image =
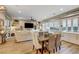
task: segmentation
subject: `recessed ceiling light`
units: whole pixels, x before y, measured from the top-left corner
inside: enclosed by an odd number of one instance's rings
[[[4,6],[0,6],[0,9],[4,9]]]
[[[21,9],[20,11],[19,9],[18,13],[22,13]]]
[[[60,11],[63,11],[65,9],[61,8],[60,7]]]

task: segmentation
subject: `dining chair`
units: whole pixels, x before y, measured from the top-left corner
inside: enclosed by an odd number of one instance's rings
[[[39,32],[39,37],[44,36],[44,32]]]
[[[38,39],[40,44],[41,44],[40,39],[40,38],[44,39],[44,32],[39,32],[38,35]]]
[[[2,44],[6,42],[6,37],[7,39],[6,34],[7,34],[6,31],[1,31],[0,34],[1,38],[1,42]]]
[[[49,52],[47,48],[46,42],[47,44],[48,42],[48,38],[47,40],[48,36],[48,32],[39,32],[39,42],[42,46],[42,53],[47,51],[48,52]]]
[[[57,33],[59,34],[55,34],[56,36],[55,35],[56,42],[55,40],[56,51],[59,49],[60,51],[61,47],[61,34]]]
[[[42,47],[39,42],[38,39],[38,32],[32,32],[32,36],[33,40],[32,38],[33,44],[33,49],[37,50],[36,51],[37,54],[39,50],[41,52]]]
[[[49,51],[49,53],[53,53],[51,52],[55,53],[56,50],[55,45],[55,35],[53,34],[52,33],[49,37],[49,39],[47,47]]]

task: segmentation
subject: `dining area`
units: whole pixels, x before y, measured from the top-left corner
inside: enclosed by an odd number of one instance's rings
[[[37,55],[38,54],[40,53],[43,54],[47,52],[48,54],[52,54],[57,52],[60,51],[61,47],[61,33],[59,32],[50,32],[52,33],[47,32],[43,32],[33,31],[32,34],[32,39],[33,37],[32,41],[33,45],[33,50],[35,50]]]

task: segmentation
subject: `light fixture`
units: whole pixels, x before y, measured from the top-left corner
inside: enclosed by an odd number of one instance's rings
[[[0,9],[4,9],[4,6],[0,6]]]
[[[31,17],[32,18],[29,20],[33,21],[37,21]]]
[[[60,11],[63,11],[65,9],[61,8],[60,7]]]
[[[21,9],[20,11],[19,9],[18,13],[22,13]]]

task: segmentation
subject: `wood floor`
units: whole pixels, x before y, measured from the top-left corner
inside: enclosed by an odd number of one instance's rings
[[[61,50],[58,52],[61,54],[79,54],[79,45],[77,45],[63,41],[62,42]]]
[[[22,42],[18,43],[14,43],[16,42],[12,39],[10,40],[9,40],[4,44],[0,45],[0,54],[35,54],[35,50],[32,50],[32,41]],[[77,45],[72,44],[64,41],[62,41],[62,43],[61,50],[54,54],[78,54],[79,52],[79,46]],[[48,52],[44,53],[47,54],[47,53]]]

